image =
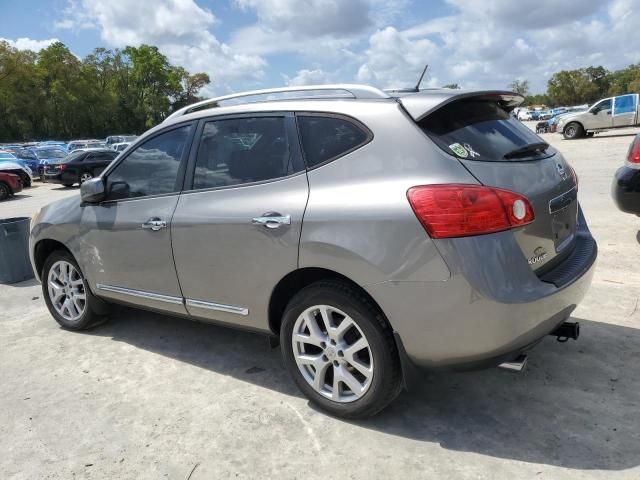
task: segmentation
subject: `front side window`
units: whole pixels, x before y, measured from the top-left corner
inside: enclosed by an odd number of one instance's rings
[[[204,126],[198,150],[193,185],[193,189],[215,188],[269,180],[280,178],[294,173],[291,161],[291,155],[285,125],[285,117],[256,117],[208,121]]]
[[[611,99],[607,99],[595,105],[591,110],[592,113],[596,114],[603,111],[610,110],[611,110],[612,103]]]
[[[298,116],[298,121],[307,167],[311,168],[352,151],[368,141],[369,135],[362,129],[346,119],[335,117],[311,116]]]
[[[187,141],[191,127],[187,125],[158,135],[139,146],[134,150],[107,175],[107,196],[108,200],[139,197],[171,193],[179,191],[178,174],[180,164]]]

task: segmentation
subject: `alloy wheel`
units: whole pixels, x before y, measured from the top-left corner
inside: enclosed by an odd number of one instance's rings
[[[343,403],[352,402],[363,397],[371,385],[374,373],[374,360],[370,346],[362,330],[351,317],[339,309],[326,305],[318,305],[308,308],[300,314],[294,325],[291,341],[295,360],[300,372],[307,382],[316,392],[333,401]]]
[[[58,314],[65,319],[72,322],[80,319],[84,313],[86,306],[86,293],[82,277],[73,264],[63,260],[54,263],[49,271],[47,282],[49,296],[52,305]]]
[[[80,175],[80,184],[92,179],[93,177],[90,173],[86,172]]]

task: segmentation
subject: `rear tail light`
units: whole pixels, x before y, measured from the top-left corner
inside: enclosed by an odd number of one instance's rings
[[[635,141],[631,144],[627,158],[627,163],[633,168],[640,168],[640,136],[636,136]]]
[[[463,184],[448,184],[444,185],[417,186],[410,188],[407,193],[408,199],[417,217],[432,238],[451,238],[487,234],[511,229],[529,224],[535,219],[533,208],[527,198],[517,193],[506,190],[483,186]]]

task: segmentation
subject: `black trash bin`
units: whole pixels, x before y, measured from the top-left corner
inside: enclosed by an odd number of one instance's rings
[[[17,218],[0,219],[0,283],[5,284],[16,283],[35,277],[29,259],[29,227],[30,219],[26,217],[15,217]]]

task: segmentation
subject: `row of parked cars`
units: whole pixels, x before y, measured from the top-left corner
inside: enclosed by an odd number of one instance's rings
[[[67,143],[53,140],[35,143],[0,145],[0,200],[4,200],[25,188],[30,187],[35,178],[45,182],[59,183],[69,187],[76,183],[80,184],[98,175],[121,151],[125,150],[137,136],[131,135],[112,135],[103,140],[75,140]]]
[[[565,139],[571,140],[586,137],[593,137],[595,134],[613,129],[640,126],[640,94],[632,93],[601,99],[590,106],[586,105],[573,107],[561,107],[549,110],[535,110],[521,109],[515,114],[519,120],[540,120],[536,125],[536,133],[562,133]]]

